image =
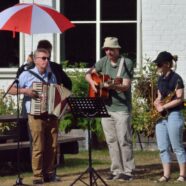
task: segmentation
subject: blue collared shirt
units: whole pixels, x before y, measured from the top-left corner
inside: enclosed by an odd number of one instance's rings
[[[32,83],[35,82],[40,82],[42,81],[33,75],[28,71],[24,71],[24,73],[23,71],[19,77],[19,82],[18,87],[21,88],[32,88]],[[34,68],[30,70],[37,74],[48,83],[51,83],[56,84],[57,82],[55,75],[54,76],[53,72],[50,79],[48,79],[48,75],[50,71],[50,69],[49,67],[45,73],[41,75],[38,70],[37,67],[34,67]],[[26,112],[29,113],[30,113],[30,109],[31,97],[30,97],[26,95],[25,95],[23,100],[25,105],[24,105],[26,109]],[[23,110],[23,114],[24,116],[24,112]],[[24,108],[23,109],[24,111]]]

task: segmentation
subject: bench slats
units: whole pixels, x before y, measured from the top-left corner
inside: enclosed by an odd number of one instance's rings
[[[83,137],[75,136],[66,135],[58,137],[58,144],[64,143],[78,141],[86,139]],[[6,142],[8,143],[4,143],[0,144],[0,150],[5,150],[16,149],[18,144],[17,142]],[[29,148],[31,144],[30,141],[22,141],[19,143],[19,147],[22,148]]]

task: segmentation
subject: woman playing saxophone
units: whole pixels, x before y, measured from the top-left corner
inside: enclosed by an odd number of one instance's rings
[[[183,146],[182,140],[183,132],[184,120],[181,111],[183,109],[184,93],[184,86],[182,78],[175,72],[171,69],[173,66],[173,60],[176,64],[177,56],[174,56],[170,53],[165,51],[161,52],[153,62],[156,64],[158,72],[161,74],[158,80],[157,86],[158,88],[157,97],[155,101],[154,100],[154,105],[157,111],[161,113],[165,111],[168,113],[167,117],[157,121],[156,128],[156,136],[158,148],[160,152],[160,156],[163,168],[163,175],[157,182],[166,182],[170,179],[171,169],[171,147],[176,156],[179,166],[179,171],[180,169],[179,175],[176,181],[181,182],[186,181],[186,153]],[[169,102],[163,104],[162,100],[166,98],[171,92],[175,92],[175,94]]]

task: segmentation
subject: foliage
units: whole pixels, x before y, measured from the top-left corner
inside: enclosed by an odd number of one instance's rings
[[[64,70],[66,68],[74,68],[72,69],[77,68],[81,68],[79,69],[83,68],[86,68],[87,67],[87,63],[85,62],[75,62],[73,63],[68,60],[64,61],[62,61],[63,66]]]
[[[182,111],[184,119],[186,120],[186,100],[184,100],[184,109]],[[186,130],[186,122],[185,120],[184,127]],[[186,137],[186,136],[185,135],[185,137]]]
[[[87,97],[88,95],[88,88],[89,86],[85,79],[85,71],[78,68],[75,68],[67,72],[68,76],[71,78],[72,82],[72,92],[74,97]],[[60,125],[60,129],[63,131],[68,132],[72,129],[75,128],[79,128],[84,130],[87,129],[89,120],[85,118],[74,118],[72,114],[70,113],[69,113],[64,116],[63,120],[61,120]],[[102,128],[101,123],[99,117],[97,120],[97,118],[92,120],[91,128],[92,132],[94,132],[99,139],[102,140],[104,137]],[[77,64],[79,65],[75,64],[75,67],[80,66],[84,69],[85,65],[84,63],[79,63]],[[66,64],[62,67],[66,66]]]
[[[15,105],[14,101],[11,96],[9,96],[7,95],[4,99],[3,96],[5,92],[2,90],[0,90],[0,115],[12,115],[16,113]],[[0,122],[0,134],[4,134],[11,129],[16,127],[16,124],[14,123]]]
[[[138,133],[143,133],[145,137],[146,136],[149,137],[153,137],[154,135],[155,121],[153,121],[152,112],[153,114],[154,108],[153,103],[157,95],[156,96],[157,89],[156,84],[157,86],[157,79],[158,75],[157,73],[156,66],[152,63],[150,59],[145,59],[146,61],[142,70],[136,74],[136,78],[133,82],[133,92],[132,90],[133,95],[132,106],[133,106],[132,111],[132,124],[134,131],[135,135],[138,131]],[[184,108],[182,112],[183,112],[184,118],[186,118],[186,107]]]
[[[156,95],[156,89],[157,91],[156,85],[157,79],[156,66],[152,63],[150,59],[146,59],[146,64],[145,62],[144,66],[141,71],[136,74],[136,79],[134,79],[133,84],[133,89],[132,94],[133,92],[132,104],[133,108],[132,109],[132,124],[134,131],[134,133],[144,133],[145,136],[147,136],[149,132],[148,130],[152,130],[153,126],[155,125],[154,121],[152,121],[150,114],[150,112],[153,108],[153,103],[155,99]]]
[[[156,96],[156,83],[157,79],[156,68],[154,64],[152,63],[150,59],[146,59],[144,66],[141,71],[137,72],[133,81],[132,93],[133,97],[132,102],[132,123],[134,134],[139,133],[147,134],[150,126],[154,125],[153,121],[151,121],[150,112],[153,107],[153,102]],[[71,77],[73,86],[72,91],[74,96],[86,97],[88,92],[88,84],[85,80],[85,72],[77,68],[66,73]],[[74,118],[71,113],[67,113],[61,122],[60,129],[66,132],[70,131],[72,128],[76,128],[87,129],[88,122],[87,119],[81,118]],[[92,129],[96,134],[98,136],[102,139],[104,139],[103,131],[100,123],[100,119],[96,119],[92,125]],[[80,66],[85,68],[84,64],[78,63],[75,67]],[[68,60],[63,66],[68,66]]]

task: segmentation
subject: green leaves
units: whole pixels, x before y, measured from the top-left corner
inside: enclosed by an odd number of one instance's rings
[[[149,126],[154,124],[150,116],[150,110],[153,109],[153,103],[156,97],[157,87],[156,89],[157,83],[157,78],[158,76],[156,72],[156,66],[152,63],[150,59],[146,59],[146,62],[144,66],[141,71],[136,74],[135,73],[135,78],[133,82],[132,97],[132,124],[134,131],[134,133],[144,133],[146,136]]]
[[[12,96],[8,95],[4,98],[3,99],[4,92],[5,94],[4,90],[0,90],[0,115],[12,115],[16,113],[15,103],[13,99],[12,100]],[[15,128],[17,124],[13,123],[0,122],[0,134],[4,134],[5,133],[13,128]]]
[[[89,85],[87,81],[85,79],[85,68],[84,70],[79,68],[75,68],[68,71],[67,72],[68,76],[71,78],[72,82],[72,90],[73,96],[78,97],[87,97],[88,95],[88,91]],[[76,128],[85,130],[88,128],[88,124],[89,120],[85,118],[74,118],[72,114],[70,113],[69,113],[64,116],[63,120],[61,120],[60,125],[60,129],[63,131],[68,132],[72,129]],[[104,139],[104,136],[100,119],[98,118],[92,120],[91,128],[92,132],[94,132],[100,140]]]

